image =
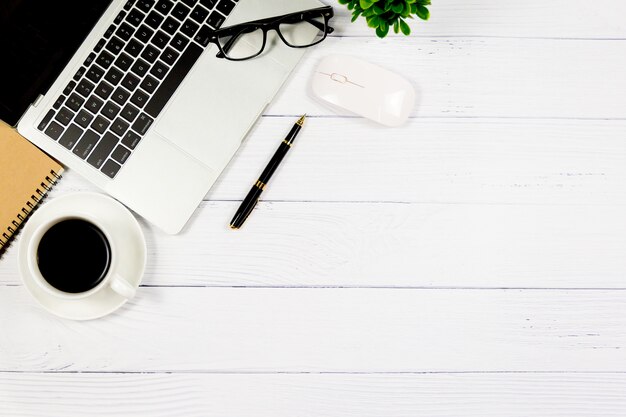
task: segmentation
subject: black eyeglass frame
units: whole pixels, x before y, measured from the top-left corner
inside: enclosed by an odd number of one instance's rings
[[[267,38],[267,33],[271,30],[275,30],[282,41],[288,46],[294,48],[305,48],[313,46],[323,41],[335,29],[329,26],[329,21],[334,15],[334,11],[331,5],[321,7],[258,20],[239,24],[215,30],[209,35],[209,42],[217,45],[220,51],[216,56],[218,58],[224,58],[233,61],[244,61],[259,56],[265,49]],[[223,47],[219,41],[220,36],[233,36],[232,40],[236,39],[239,34],[246,33],[250,33],[260,29],[263,31],[263,43],[258,53],[249,57],[241,58],[235,58],[229,57],[227,53],[230,41]],[[308,45],[292,45],[286,40],[280,30],[280,25],[286,23],[298,23],[306,21],[317,27],[323,32],[323,37],[315,42]],[[322,23],[311,20],[307,20],[308,17],[324,17],[324,26],[320,27]]]

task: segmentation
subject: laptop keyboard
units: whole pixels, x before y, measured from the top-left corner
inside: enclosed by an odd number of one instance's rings
[[[114,178],[137,146],[206,47],[211,30],[219,28],[239,0],[130,0],[125,6],[68,85],[37,127],[48,136],[110,178]]]

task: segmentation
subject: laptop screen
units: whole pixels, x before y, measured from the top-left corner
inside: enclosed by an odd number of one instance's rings
[[[11,125],[15,125],[29,106],[39,95],[46,92],[111,2],[111,0],[0,0],[0,119]]]

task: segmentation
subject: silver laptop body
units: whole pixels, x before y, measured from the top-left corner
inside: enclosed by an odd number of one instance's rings
[[[96,150],[73,142],[71,136],[54,140],[44,132],[54,133],[53,122],[63,107],[56,102],[72,84],[112,24],[120,25],[120,17],[133,12],[126,0],[114,0],[51,88],[30,107],[18,124],[18,131],[36,145],[167,233],[176,234],[181,230],[237,150],[247,133],[283,84],[306,50],[288,47],[275,39],[275,32],[268,34],[266,51],[261,57],[238,62],[215,58],[219,48],[211,44],[198,53],[198,44],[191,39],[189,45],[195,46],[195,62],[154,119],[146,114],[134,115],[138,130],[144,130],[141,140],[120,136],[127,142],[99,150],[109,155],[95,157]],[[226,18],[221,27],[321,6],[317,0],[239,0]],[[187,50],[182,49],[177,61],[172,63],[171,70],[184,58]],[[126,128],[123,119],[107,129]],[[103,101],[102,109],[116,96],[114,90],[111,96]],[[148,103],[159,90],[142,97]],[[78,107],[93,103],[71,103]],[[303,33],[312,38],[316,35]],[[88,152],[93,156],[90,162]]]

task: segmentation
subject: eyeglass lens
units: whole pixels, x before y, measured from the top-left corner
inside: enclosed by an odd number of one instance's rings
[[[306,20],[300,20],[299,16],[294,17],[294,20],[281,23],[277,29],[280,33],[280,36],[287,45],[294,47],[306,47],[314,45],[322,41],[326,36],[326,21],[321,11],[319,15],[307,16]],[[259,55],[264,49],[266,40],[264,30],[250,26],[242,26],[240,31],[226,35],[220,35],[218,39],[222,50],[228,58],[236,60],[248,59]],[[274,35],[268,34],[268,38]]]

